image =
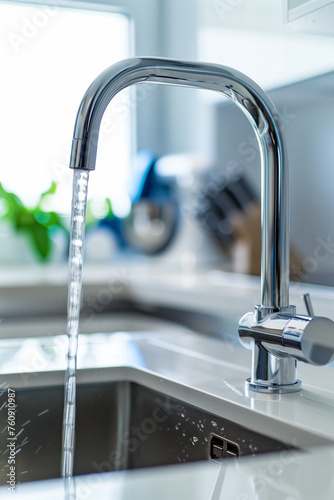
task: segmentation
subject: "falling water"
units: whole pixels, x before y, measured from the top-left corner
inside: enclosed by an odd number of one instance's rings
[[[68,304],[67,321],[68,345],[67,366],[65,384],[63,426],[62,460],[61,465],[61,475],[65,478],[66,492],[67,492],[66,499],[70,499],[74,498],[72,479],[73,473],[75,432],[76,377],[77,355],[79,327],[79,320],[82,280],[82,273],[84,246],[85,223],[88,185],[89,172],[81,170],[74,170],[71,221],[71,230],[69,262]]]

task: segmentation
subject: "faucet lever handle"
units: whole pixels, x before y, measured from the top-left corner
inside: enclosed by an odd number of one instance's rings
[[[302,297],[304,301],[307,312],[309,316],[314,316],[314,311],[310,295],[309,293],[306,293],[302,295]]]

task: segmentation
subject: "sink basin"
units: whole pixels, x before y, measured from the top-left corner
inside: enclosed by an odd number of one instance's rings
[[[139,468],[204,460],[212,460],[277,451],[290,448],[283,443],[247,429],[225,418],[213,414],[146,386],[127,380],[116,380],[109,382],[87,383],[78,383],[77,390],[76,441],[74,468],[75,475],[117,470]],[[16,419],[17,441],[16,475],[19,482],[32,481],[59,477],[61,454],[61,442],[63,407],[63,386],[59,385],[42,386],[16,389],[17,414]],[[6,428],[6,411],[1,411],[0,416],[0,429]],[[1,484],[5,484],[7,468],[5,466],[1,473]]]

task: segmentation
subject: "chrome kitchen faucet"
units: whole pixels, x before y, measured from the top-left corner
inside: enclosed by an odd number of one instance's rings
[[[131,58],[110,66],[95,79],[84,95],[76,119],[70,165],[72,169],[94,170],[95,166],[99,131],[102,117],[108,104],[119,91],[138,83],[155,83],[206,89],[220,92],[234,102],[244,113],[252,125],[259,144],[262,169],[261,208],[262,239],[261,254],[261,305],[256,307],[255,312],[246,314],[239,322],[239,336],[242,344],[253,351],[252,370],[251,378],[246,382],[248,389],[270,393],[294,392],[300,390],[301,384],[297,377],[297,360],[321,365],[329,363],[334,357],[334,323],[328,318],[296,315],[296,307],[289,305],[289,213],[288,168],[281,124],[275,107],[265,92],[247,76],[231,68],[219,65],[153,58]]]

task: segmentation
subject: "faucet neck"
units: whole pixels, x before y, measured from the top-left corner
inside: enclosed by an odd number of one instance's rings
[[[231,68],[219,65],[187,62],[174,60],[150,58],[133,58],[118,63],[108,68],[96,78],[87,91],[81,103],[76,120],[72,148],[70,168],[94,170],[95,166],[98,137],[102,117],[107,106],[113,97],[120,91],[136,83],[156,83],[207,89],[220,92],[234,102],[244,113],[254,129],[260,148],[262,171],[262,206],[261,297],[263,308],[283,308],[289,305],[289,205],[287,164],[280,121],[276,110],[266,93],[261,88],[245,75]]]

